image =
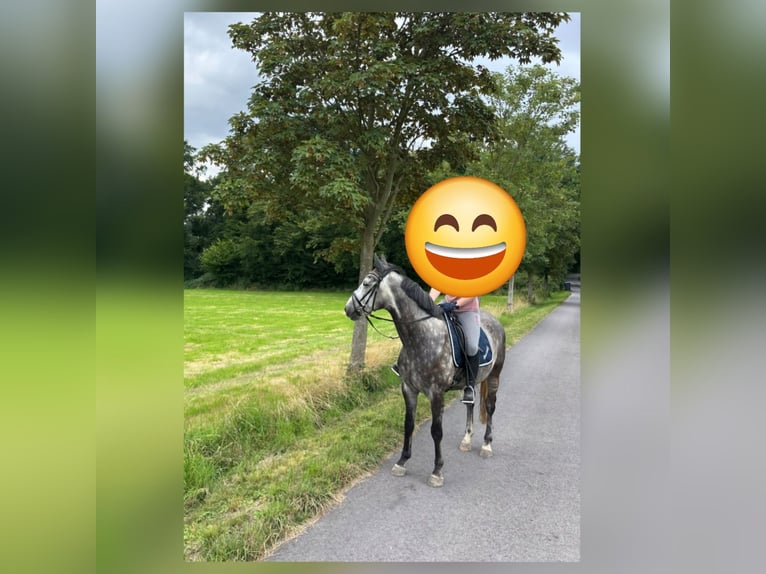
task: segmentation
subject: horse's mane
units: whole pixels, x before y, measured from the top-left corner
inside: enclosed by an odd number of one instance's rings
[[[428,294],[414,281],[402,273],[400,273],[402,276],[401,287],[405,294],[414,301],[419,307],[435,317],[440,317],[442,314],[440,308],[436,305]]]
[[[441,318],[443,313],[440,307],[436,305],[427,292],[422,289],[419,285],[407,276],[405,271],[401,267],[387,262],[384,257],[378,258],[377,255],[374,259],[375,268],[378,272],[384,275],[390,272],[394,272],[401,276],[401,281],[400,285],[404,293],[418,305],[422,309],[434,317]]]

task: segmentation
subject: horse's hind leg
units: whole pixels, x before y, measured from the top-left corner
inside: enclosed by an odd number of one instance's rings
[[[495,410],[497,392],[499,385],[499,375],[492,373],[484,383],[481,388],[482,396],[482,422],[486,423],[484,438],[484,442],[479,455],[486,458],[492,456],[492,417]]]
[[[473,421],[473,412],[474,404],[466,404],[466,422],[465,433],[463,438],[458,448],[462,451],[470,451],[472,447]]]
[[[395,476],[404,476],[406,472],[404,465],[411,456],[412,437],[415,424],[415,415],[418,398],[418,392],[407,385],[403,380],[401,387],[406,409],[405,412],[404,437],[403,447],[401,455],[399,459],[392,468],[391,472]]]

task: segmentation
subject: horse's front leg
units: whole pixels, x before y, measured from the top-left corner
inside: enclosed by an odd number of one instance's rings
[[[436,393],[431,399],[432,422],[431,427],[431,433],[434,444],[435,454],[435,465],[432,474],[429,479],[429,485],[436,487],[441,487],[444,482],[442,473],[443,461],[441,451],[441,442],[443,434],[442,423],[443,408],[444,404],[443,393]]]
[[[405,409],[404,439],[402,452],[400,457],[393,467],[391,472],[395,476],[404,476],[406,472],[404,465],[411,456],[412,437],[415,424],[415,416],[418,398],[418,392],[410,387],[405,381],[402,382],[401,388],[405,403]]]
[[[473,421],[473,414],[474,404],[466,404],[466,422],[465,433],[463,438],[458,448],[462,451],[470,451],[472,447]]]

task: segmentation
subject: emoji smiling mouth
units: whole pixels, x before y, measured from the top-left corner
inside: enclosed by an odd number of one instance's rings
[[[426,256],[433,267],[438,271],[452,278],[464,280],[475,279],[487,275],[500,265],[505,255],[506,249],[506,243],[502,242],[495,245],[471,248],[453,248],[426,242],[425,246]]]

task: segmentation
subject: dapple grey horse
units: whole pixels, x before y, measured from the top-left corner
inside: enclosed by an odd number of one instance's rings
[[[374,260],[374,269],[366,276],[345,305],[345,313],[352,321],[367,318],[376,310],[385,309],[390,313],[402,343],[398,364],[401,380],[401,388],[405,403],[404,442],[400,458],[391,470],[395,476],[404,476],[406,471],[404,465],[411,456],[412,435],[414,430],[416,409],[419,393],[423,393],[430,401],[432,415],[431,430],[435,451],[435,465],[429,480],[430,486],[443,486],[441,443],[445,391],[463,388],[464,373],[453,365],[447,328],[441,309],[419,285],[404,275],[401,269],[376,256]],[[505,359],[505,330],[498,320],[485,311],[481,311],[481,324],[487,335],[493,350],[493,361],[480,369],[476,381],[480,386],[480,421],[486,424],[481,456],[488,457],[492,455],[492,418],[495,408],[500,373]],[[465,434],[460,445],[460,450],[471,450],[473,429],[473,404],[466,404],[467,416]]]

